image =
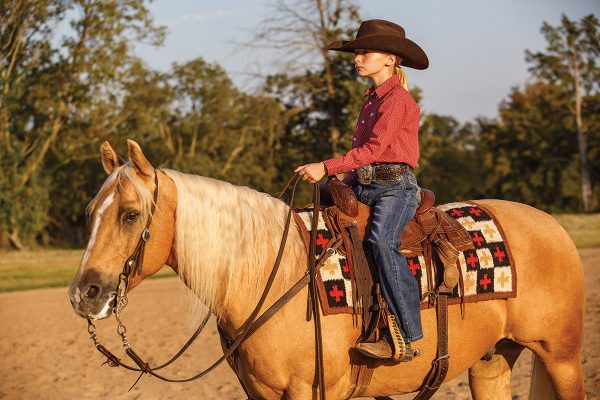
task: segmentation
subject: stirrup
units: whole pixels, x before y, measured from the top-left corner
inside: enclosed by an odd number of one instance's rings
[[[388,327],[390,332],[392,345],[392,358],[397,361],[399,360],[403,360],[406,354],[406,344],[403,338],[398,325],[395,317],[392,313],[388,313],[387,317]]]

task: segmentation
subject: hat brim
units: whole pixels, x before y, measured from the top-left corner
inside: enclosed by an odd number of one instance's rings
[[[366,49],[382,51],[397,55],[401,57],[402,61],[401,65],[412,68],[422,70],[427,69],[429,65],[429,61],[427,56],[421,47],[409,39],[397,35],[377,34],[366,35],[351,41],[337,41],[332,43],[328,46],[328,50],[347,52],[353,52],[357,49]]]

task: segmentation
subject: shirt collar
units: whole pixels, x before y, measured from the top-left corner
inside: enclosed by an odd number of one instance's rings
[[[395,86],[400,84],[398,75],[394,74],[383,82],[379,87],[371,86],[366,92],[364,96],[369,97],[374,94],[379,98],[381,98]]]

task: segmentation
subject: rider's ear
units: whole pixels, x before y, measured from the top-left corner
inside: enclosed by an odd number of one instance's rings
[[[100,147],[101,158],[104,169],[109,175],[116,169],[121,165],[120,159],[114,150],[111,146],[108,141],[104,141]]]
[[[388,67],[397,65],[396,64],[396,56],[392,55],[388,55],[386,62],[386,64],[384,64]]]
[[[127,140],[128,148],[128,154],[129,158],[137,172],[142,175],[148,176],[152,176],[154,169],[153,167],[143,154],[141,149],[139,145],[134,141],[129,139]]]

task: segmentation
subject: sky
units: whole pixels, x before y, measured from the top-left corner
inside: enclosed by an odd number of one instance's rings
[[[591,13],[600,18],[600,0],[423,0],[419,1],[389,0],[357,1],[362,19],[386,19],[397,23],[404,27],[407,37],[419,44],[427,52],[431,67],[423,71],[406,69],[410,83],[423,89],[423,111],[453,116],[463,123],[479,116],[496,117],[499,103],[507,97],[512,87],[525,84],[530,78],[525,60],[525,50],[543,51],[547,43],[540,32],[543,21],[558,26],[562,13],[575,20]],[[222,66],[239,88],[251,91],[252,81],[246,73],[258,65],[262,71],[268,71],[278,54],[242,52],[239,43],[249,39],[253,31],[269,12],[267,0],[228,0],[224,1],[182,0],[156,0],[149,6],[156,22],[167,26],[168,31],[163,47],[154,48],[141,44],[135,49],[151,68],[167,71],[173,62],[181,63],[199,57]]]

